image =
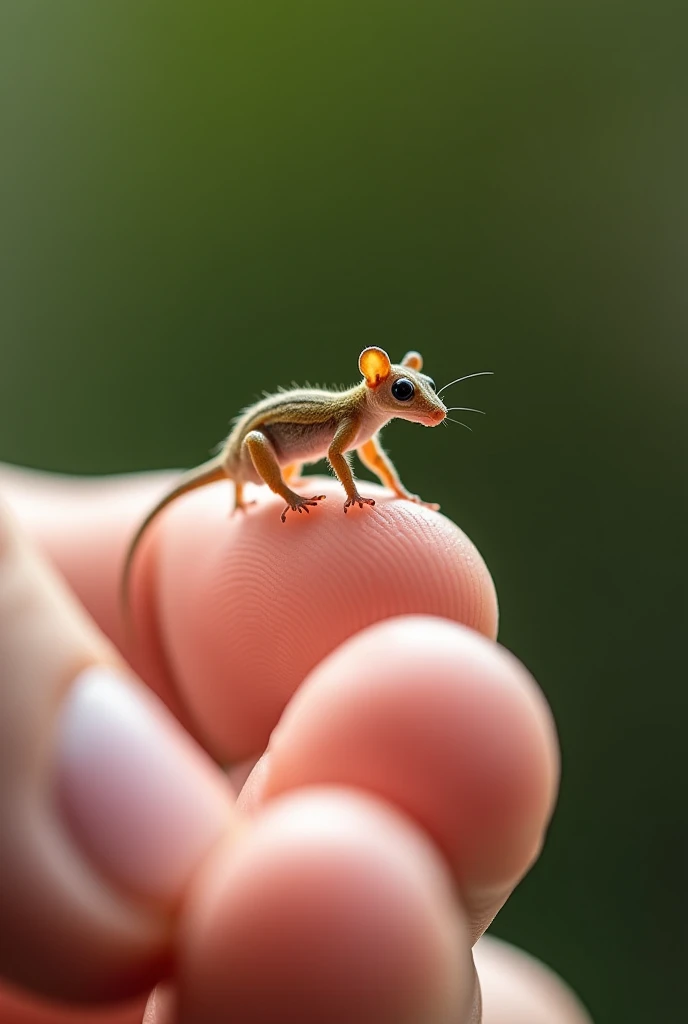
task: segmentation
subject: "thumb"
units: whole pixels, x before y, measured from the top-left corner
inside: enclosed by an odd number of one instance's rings
[[[118,999],[152,988],[169,962],[175,910],[194,871],[216,840],[232,826],[233,800],[222,773],[190,739],[164,706],[133,676],[51,568],[40,559],[0,505],[0,861],[3,873],[0,888],[0,973],[39,994],[73,1001]]]

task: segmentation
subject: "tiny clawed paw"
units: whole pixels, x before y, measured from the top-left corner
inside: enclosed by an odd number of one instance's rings
[[[375,505],[375,500],[371,498],[365,498],[356,493],[355,495],[347,500],[344,504],[344,513],[346,514],[349,507],[357,504],[361,509],[365,504],[373,506]]]
[[[281,515],[281,520],[284,524],[286,520],[286,515],[288,511],[296,511],[300,514],[304,512],[309,515],[309,506],[313,507],[317,506],[318,502],[326,499],[326,495],[317,495],[308,498],[304,497],[292,503],[287,504]]]

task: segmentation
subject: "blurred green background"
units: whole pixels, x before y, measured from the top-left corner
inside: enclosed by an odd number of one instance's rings
[[[685,955],[685,737],[686,546],[685,524],[688,202],[688,61],[686,4],[667,0],[525,0],[311,3],[104,3],[4,0],[0,13],[1,154],[0,458],[32,466],[89,473],[196,464],[225,435],[230,418],[261,391],[294,381],[352,383],[361,347],[380,344],[396,358],[419,347],[437,383],[486,368],[497,373],[453,388],[452,404],[483,407],[471,435],[458,426],[431,432],[393,423],[385,436],[407,485],[438,500],[480,546],[496,580],[502,608],[501,638],[537,676],[556,714],[563,748],[562,796],[544,856],[495,922],[494,931],[542,957],[570,981],[599,1021],[679,1020]]]

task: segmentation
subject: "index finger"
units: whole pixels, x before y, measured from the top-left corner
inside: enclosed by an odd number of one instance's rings
[[[49,505],[25,494],[23,509],[43,543],[105,632],[117,641],[143,678],[151,684],[217,758],[233,762],[260,754],[283,709],[306,675],[329,653],[358,631],[383,619],[410,614],[439,616],[468,626],[492,639],[497,633],[497,602],[490,574],[473,544],[450,519],[407,502],[390,499],[381,488],[366,484],[364,492],[376,498],[377,505],[343,516],[341,488],[331,480],[308,478],[307,487],[326,494],[328,500],[308,517],[291,516],[284,525],[279,518],[283,502],[264,488],[255,489],[256,506],[229,518],[231,485],[220,482],[179,499],[153,524],[138,555],[131,586],[135,648],[126,643],[117,605],[118,580],[125,548],[134,527],[169,481],[145,475],[82,485],[77,492],[63,484]]]

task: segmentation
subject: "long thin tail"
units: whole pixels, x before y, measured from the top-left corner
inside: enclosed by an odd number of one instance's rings
[[[129,628],[129,591],[132,572],[136,553],[143,537],[148,528],[161,511],[178,498],[187,493],[216,481],[228,478],[222,457],[218,456],[185,474],[176,486],[163,497],[146,516],[139,526],[130,543],[126,556],[122,573],[120,593],[120,605],[127,629]]]

